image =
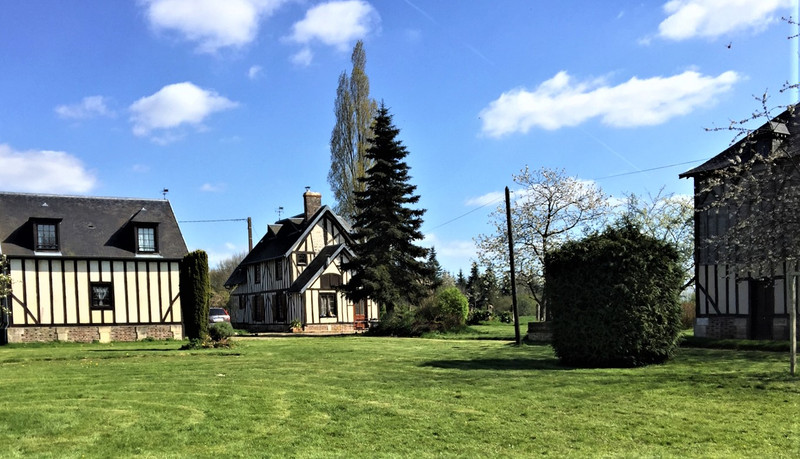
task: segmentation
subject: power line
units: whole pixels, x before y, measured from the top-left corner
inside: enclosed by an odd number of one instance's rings
[[[612,175],[593,179],[591,180],[603,180],[605,179],[631,175],[647,172],[673,167],[705,161],[711,158],[705,158],[667,165],[652,168],[629,172]]]
[[[179,223],[205,223],[228,222],[233,222],[246,221],[249,219],[245,218],[240,218],[236,219],[226,219],[204,220],[196,220],[186,221],[188,220],[179,221]]]
[[[597,181],[606,179],[638,174],[663,169],[690,164],[708,160],[709,158],[704,158],[693,160],[650,168],[646,169],[623,173],[597,178],[591,180]],[[465,213],[455,217],[428,230],[431,231],[440,228],[469,215],[487,206],[501,202],[504,198],[500,197],[490,201],[480,206]]]

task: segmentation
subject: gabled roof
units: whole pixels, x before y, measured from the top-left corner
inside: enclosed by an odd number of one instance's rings
[[[694,177],[730,166],[737,155],[744,161],[751,159],[756,152],[756,148],[748,147],[745,143],[755,141],[761,138],[770,137],[774,139],[784,139],[792,137],[787,152],[791,157],[800,154],[800,143],[796,140],[800,135],[800,127],[796,110],[800,109],[799,105],[792,110],[788,109],[755,130],[747,137],[742,139],[702,164],[688,171],[679,174],[680,178]]]
[[[343,252],[345,252],[352,256],[352,252],[342,244],[338,244],[324,247],[320,252],[305,269],[289,288],[289,292],[293,292],[302,293],[317,279],[330,264],[334,260]]]
[[[98,258],[109,258],[113,259],[136,258],[134,226],[138,224],[157,224],[158,244],[158,255],[163,258],[180,259],[188,252],[169,201],[163,200],[52,195],[43,194],[5,193],[0,192],[0,253],[12,256],[34,256],[33,225],[37,219],[59,221],[59,253],[65,257]]]
[[[287,257],[296,249],[298,244],[304,239],[319,221],[327,215],[337,222],[343,235],[348,239],[350,227],[327,206],[322,206],[308,221],[300,215],[280,220],[269,226],[267,232],[233,272],[225,284],[226,287],[232,287],[246,282],[245,267],[250,264],[258,263],[274,259]]]

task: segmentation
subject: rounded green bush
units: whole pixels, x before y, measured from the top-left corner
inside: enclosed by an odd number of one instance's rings
[[[626,367],[660,363],[670,358],[675,352],[681,327],[681,310],[679,298],[682,278],[676,249],[667,243],[642,234],[637,227],[627,221],[618,226],[610,228],[601,234],[590,236],[583,240],[568,243],[548,256],[545,267],[547,279],[546,292],[553,325],[553,348],[563,364],[578,366],[617,366]]]
[[[444,325],[445,329],[451,329],[465,324],[469,311],[469,305],[467,297],[461,293],[459,289],[453,286],[445,288],[438,293],[436,299],[437,318]]]
[[[229,338],[235,334],[234,330],[232,326],[229,322],[218,322],[209,328],[209,336],[212,340],[217,341],[221,341]]]

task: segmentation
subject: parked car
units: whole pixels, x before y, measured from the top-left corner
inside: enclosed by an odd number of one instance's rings
[[[225,309],[221,308],[209,308],[209,324],[212,325],[216,323],[223,322],[230,322],[230,317],[228,313]]]

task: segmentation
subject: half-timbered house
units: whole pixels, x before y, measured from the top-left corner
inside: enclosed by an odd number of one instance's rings
[[[370,322],[378,319],[378,310],[373,301],[350,303],[337,287],[349,281],[350,273],[340,270],[341,264],[352,257],[349,225],[326,206],[322,206],[320,193],[306,191],[303,196],[304,212],[294,217],[283,219],[269,226],[266,233],[235,270],[225,284],[227,288],[232,289],[230,313],[233,326],[254,331],[287,331],[293,322],[301,324],[305,332],[353,332],[366,328]]]
[[[741,161],[758,160],[757,155],[773,158],[772,174],[764,174],[762,179],[771,181],[758,183],[756,194],[786,192],[788,187],[800,187],[800,141],[800,126],[796,115],[788,110],[757,129],[750,135],[699,166],[681,174],[680,178],[693,178],[695,194],[695,269],[696,317],[694,327],[695,336],[717,338],[758,339],[789,339],[789,306],[793,300],[787,279],[793,279],[798,269],[797,264],[790,261],[780,263],[768,270],[744,270],[734,264],[737,251],[751,258],[765,252],[786,252],[792,235],[783,228],[774,228],[780,237],[768,239],[769,235],[750,232],[750,240],[769,247],[764,251],[752,250],[753,245],[748,245],[747,250],[742,250],[741,241],[725,242],[726,233],[737,224],[737,216],[746,215],[750,212],[771,212],[768,206],[747,203],[748,199],[737,199],[738,205],[730,204],[730,194],[740,192],[740,176],[731,172],[733,165]],[[790,252],[784,260],[800,259],[800,252],[794,256]],[[791,189],[791,194],[799,195],[800,190]],[[729,251],[727,256],[719,256],[722,250]],[[775,221],[778,226],[781,219],[776,216]]]
[[[0,316],[0,336],[9,342],[50,341],[129,341],[147,338],[182,338],[182,325],[179,295],[179,266],[187,249],[170,204],[167,200],[155,200],[10,193],[0,193],[0,252],[7,257],[13,292],[5,299],[9,313]]]

